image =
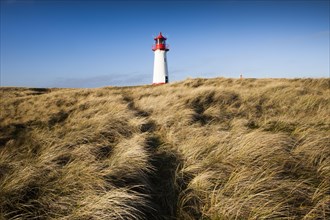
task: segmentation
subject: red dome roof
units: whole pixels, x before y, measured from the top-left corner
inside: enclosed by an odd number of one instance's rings
[[[164,39],[164,40],[168,39],[164,37],[161,32],[160,32],[158,36],[155,38],[154,37],[155,40],[160,39]]]

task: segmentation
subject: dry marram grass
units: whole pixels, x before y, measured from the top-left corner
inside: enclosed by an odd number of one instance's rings
[[[217,79],[191,79],[181,82],[160,86],[119,87],[92,89],[48,89],[0,88],[1,107],[0,128],[0,219],[306,219],[330,219],[330,104],[330,79]]]

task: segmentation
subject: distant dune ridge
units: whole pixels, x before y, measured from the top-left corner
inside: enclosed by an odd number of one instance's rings
[[[1,115],[0,120],[0,219],[201,219],[330,219],[330,79],[240,79],[216,78],[212,79],[190,79],[180,82],[159,86],[109,87],[93,89],[50,89],[0,88]]]

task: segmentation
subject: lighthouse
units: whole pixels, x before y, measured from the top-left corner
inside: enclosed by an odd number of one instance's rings
[[[162,35],[161,31],[158,36],[154,38],[155,42],[155,43],[152,48],[154,52],[154,60],[153,79],[153,84],[163,84],[168,83],[168,70],[166,54],[169,49],[167,44],[166,43],[166,38]]]

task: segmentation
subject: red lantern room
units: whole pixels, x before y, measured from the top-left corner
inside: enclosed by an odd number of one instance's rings
[[[166,39],[168,39],[164,37],[160,31],[160,33],[155,39],[154,37],[155,43],[152,48],[153,51],[158,50],[158,49],[161,50],[169,51],[169,48],[167,44],[166,43]]]

